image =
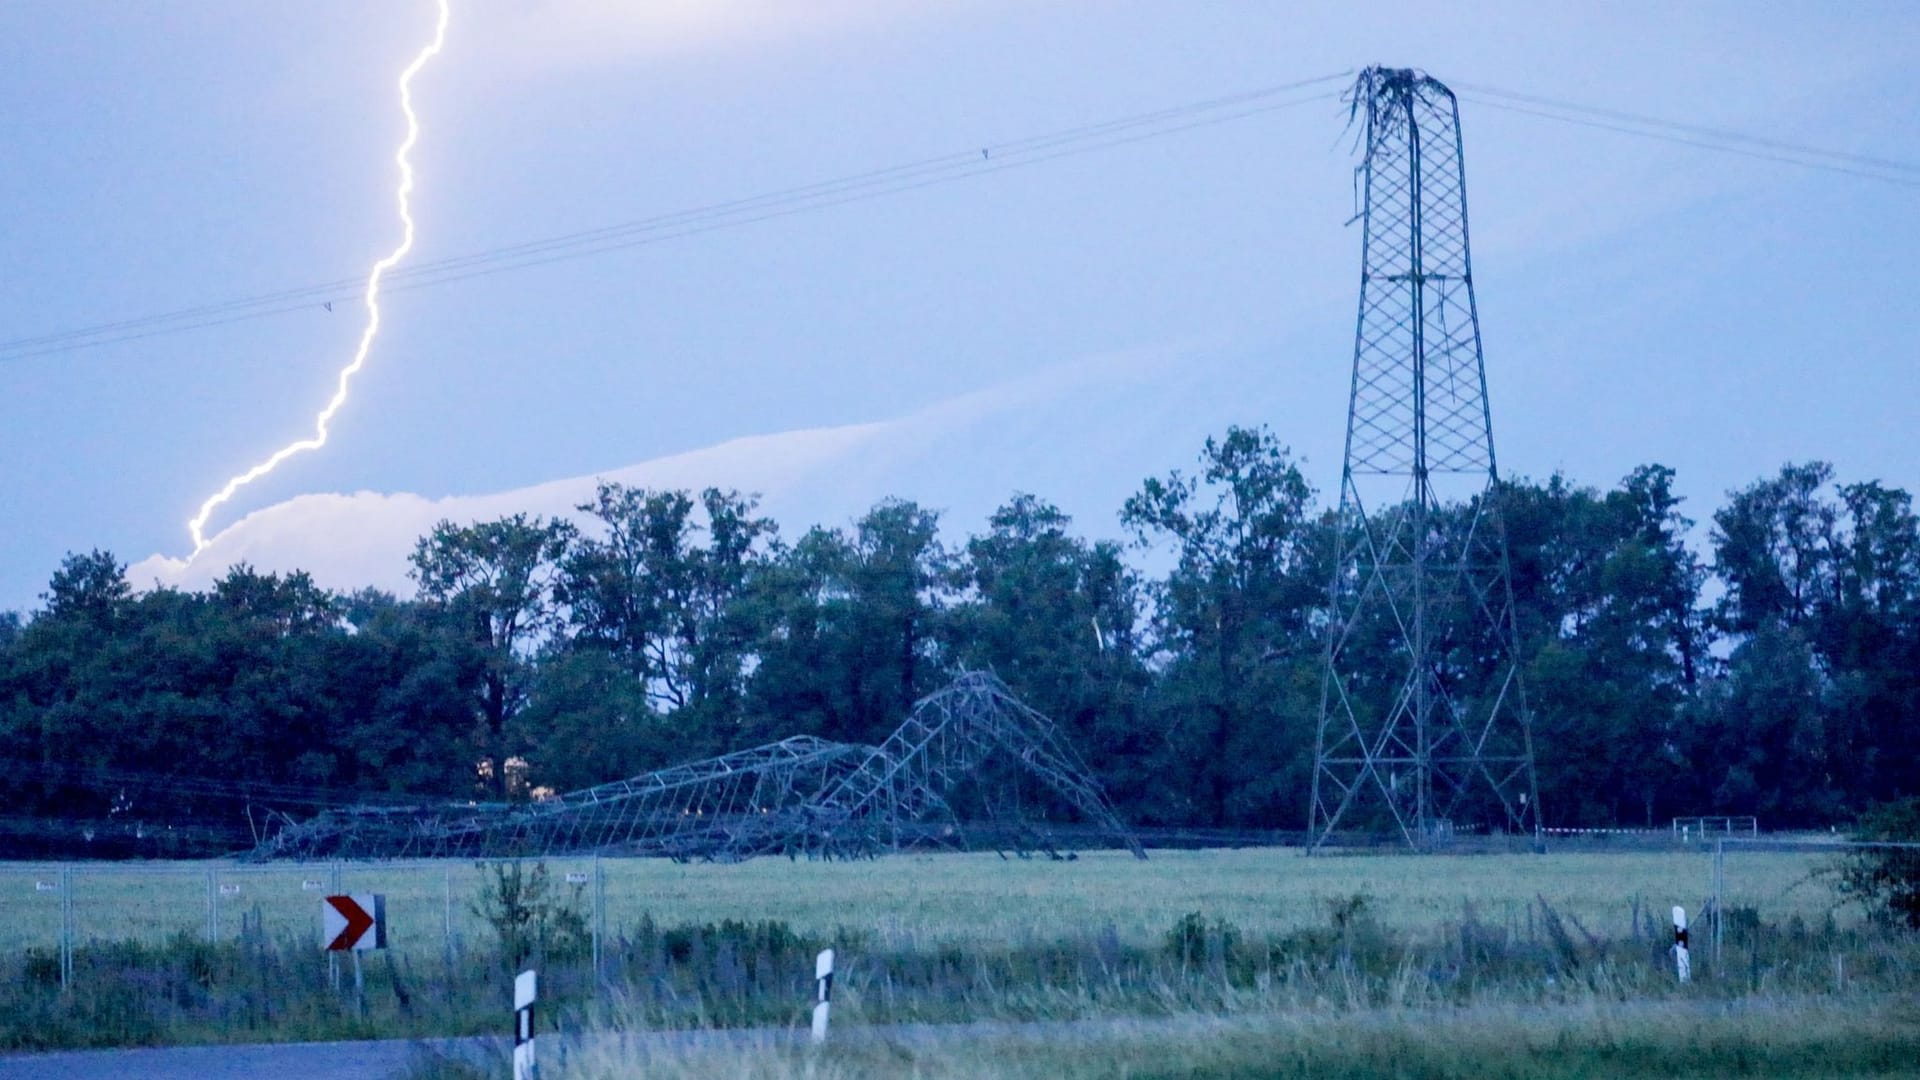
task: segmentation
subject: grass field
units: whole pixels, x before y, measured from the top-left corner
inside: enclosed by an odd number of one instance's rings
[[[1324,921],[1326,901],[1365,892],[1380,921],[1416,935],[1456,917],[1470,900],[1483,920],[1520,927],[1530,902],[1540,896],[1599,935],[1626,932],[1636,898],[1661,916],[1674,903],[1696,912],[1708,895],[1708,857],[1695,851],[1417,857],[1394,855],[1306,857],[1291,849],[1156,851],[1146,863],[1117,852],[1091,852],[1074,861],[1004,860],[993,854],[905,856],[853,862],[758,860],[736,865],[676,864],[662,860],[606,860],[602,865],[609,937],[649,915],[660,924],[775,919],[814,937],[852,929],[884,945],[1001,944],[1083,934],[1110,925],[1126,943],[1155,941],[1178,916],[1194,910],[1257,934],[1284,933]],[[159,941],[179,933],[205,935],[211,903],[220,939],[237,937],[244,916],[261,920],[267,933],[318,936],[319,896],[336,886],[333,866],[193,864],[72,864],[74,939]],[[343,864],[337,887],[386,896],[390,944],[404,953],[435,954],[485,932],[470,906],[481,878],[473,863]],[[1828,881],[1815,876],[1832,856],[1745,852],[1728,855],[1726,902],[1773,920],[1823,920],[1837,901]],[[9,918],[0,922],[0,954],[58,941],[61,895],[38,887],[61,881],[58,867],[0,865],[0,890]],[[584,874],[576,903],[590,913],[595,897],[593,860],[549,860],[554,880]]]
[[[1920,1057],[1920,937],[1837,914],[1826,854],[1740,852],[1727,858],[1725,957],[1697,948],[1694,982],[1675,985],[1665,915],[1674,902],[1697,912],[1708,891],[1708,859],[1699,852],[1602,852],[1532,855],[1303,857],[1297,850],[1159,851],[1147,862],[1108,852],[1057,862],[968,854],[821,863],[772,859],[727,866],[643,860],[550,860],[545,867],[572,916],[539,956],[546,1024],[572,1031],[804,1025],[817,948],[839,951],[835,1023],[854,1031],[904,1023],[1095,1024],[1099,1034],[1074,1043],[1013,1035],[963,1047],[873,1041],[808,1056],[775,1045],[682,1062],[643,1062],[648,1075],[837,1076],[1473,1076],[1892,1076]],[[498,1032],[515,961],[502,956],[500,931],[473,909],[493,873],[467,862],[327,866],[153,865],[0,866],[0,894],[11,897],[0,943],[0,1049],[429,1036]],[[317,947],[319,896],[334,889],[385,895],[391,948],[367,965],[364,997],[333,981]],[[62,990],[54,949],[66,894],[38,883],[70,885],[76,952],[72,988]],[[581,933],[601,892],[606,903],[599,969]],[[632,1075],[634,1060],[583,1063],[579,1076]]]

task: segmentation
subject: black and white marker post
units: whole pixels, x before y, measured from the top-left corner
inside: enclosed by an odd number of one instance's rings
[[[817,999],[812,1016],[812,1042],[817,1045],[825,1042],[828,1029],[834,955],[832,948],[819,953],[816,960]]]
[[[1690,981],[1689,933],[1685,908],[1675,905],[1672,910],[1674,933],[1673,950],[1678,981],[1683,984]]]
[[[514,988],[515,1027],[513,1057],[513,1080],[537,1080],[537,1068],[535,1054],[534,1010],[537,988],[536,971],[529,970],[520,973],[516,978]]]

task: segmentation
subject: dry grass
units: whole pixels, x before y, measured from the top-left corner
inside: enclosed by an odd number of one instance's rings
[[[1730,1008],[1624,1005],[1595,1000],[1549,1008],[1486,1006],[1447,1010],[1303,1011],[1225,1016],[1186,1015],[1123,1022],[887,1033],[841,1032],[827,1048],[812,1049],[790,1034],[705,1042],[695,1047],[667,1039],[593,1043],[561,1060],[549,1044],[543,1075],[585,1080],[643,1075],[674,1080],[730,1076],[748,1080],[826,1080],[878,1076],[947,1080],[951,1078],[1160,1078],[1294,1077],[1339,1080],[1386,1077],[1437,1080],[1567,1080],[1574,1078],[1887,1078],[1912,1075],[1912,1063],[1920,1058],[1920,1015],[1910,998],[1848,1002],[1755,1000]],[[418,1078],[486,1075],[476,1069],[422,1064]]]

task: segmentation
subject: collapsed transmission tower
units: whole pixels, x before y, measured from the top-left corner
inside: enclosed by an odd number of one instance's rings
[[[1374,67],[1362,72],[1350,93],[1351,120],[1364,125],[1356,180],[1363,234],[1363,262],[1339,513],[1309,826],[1313,849],[1326,844],[1338,830],[1397,834],[1418,851],[1439,846],[1460,827],[1535,833],[1540,822],[1529,721],[1516,648],[1517,631],[1469,253],[1463,153],[1456,97],[1444,84],[1417,71]]]
[[[1036,781],[1100,832],[1144,859],[1142,846],[1122,822],[1082,761],[1045,717],[1020,702],[995,676],[971,671],[919,701],[899,729],[879,746],[852,745],[803,736],[568,793],[525,806],[458,806],[332,810],[282,828],[253,853],[260,859],[451,857],[493,858],[606,853],[733,861],[769,854],[856,858],[920,845],[964,846],[966,829],[951,801],[981,784],[1023,777]]]

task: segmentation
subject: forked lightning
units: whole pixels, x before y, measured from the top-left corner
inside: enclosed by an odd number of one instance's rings
[[[196,557],[207,545],[204,530],[212,511],[235,495],[240,488],[268,474],[293,455],[323,447],[327,442],[330,422],[347,401],[351,380],[363,367],[380,326],[379,290],[383,276],[407,255],[414,244],[415,228],[410,203],[415,178],[409,155],[419,136],[419,126],[411,98],[411,81],[442,48],[450,17],[449,0],[438,0],[438,17],[433,39],[402,72],[398,81],[400,101],[407,125],[407,132],[395,156],[401,174],[396,197],[403,228],[403,240],[392,252],[374,264],[368,278],[364,296],[368,320],[352,359],[339,373],[335,393],[316,417],[314,436],[290,443],[244,472],[229,479],[223,487],[202,504],[196,516],[188,523]]]

